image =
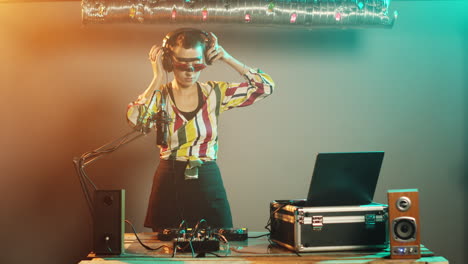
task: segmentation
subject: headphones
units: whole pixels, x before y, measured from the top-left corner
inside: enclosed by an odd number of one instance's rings
[[[162,55],[162,62],[163,68],[168,72],[173,72],[172,58],[172,54],[171,47],[175,44],[174,42],[178,35],[188,32],[192,32],[200,34],[205,40],[205,52],[204,56],[205,62],[209,65],[211,65],[211,61],[208,61],[206,55],[206,51],[211,45],[211,40],[210,35],[206,32],[198,29],[192,28],[181,28],[167,34],[163,40],[162,47],[163,54]]]

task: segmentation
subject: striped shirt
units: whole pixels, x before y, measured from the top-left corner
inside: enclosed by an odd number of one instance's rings
[[[198,167],[205,161],[212,161],[217,159],[218,145],[218,119],[220,114],[232,108],[248,106],[272,94],[274,87],[274,83],[270,76],[257,69],[250,69],[244,76],[246,82],[236,83],[213,81],[205,83],[199,83],[203,96],[204,103],[192,120],[187,120],[177,107],[167,92],[163,92],[167,89],[167,84],[162,87],[162,94],[157,92],[156,104],[152,104],[148,109],[147,104],[151,103],[141,104],[138,100],[128,105],[127,118],[133,126],[136,124],[136,116],[140,116],[140,121],[144,124],[148,123],[149,118],[155,114],[161,106],[161,95],[166,103],[162,105],[171,120],[168,127],[168,147],[160,147],[160,158],[166,160],[189,161],[187,167],[186,174],[186,178],[197,177]]]

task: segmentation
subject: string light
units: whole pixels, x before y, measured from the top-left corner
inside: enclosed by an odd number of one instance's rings
[[[254,5],[246,5],[251,0],[220,0],[221,4],[215,4],[216,1],[184,0],[130,0],[120,1],[98,0],[83,0],[82,9],[82,18],[84,23],[121,22],[160,23],[162,17],[166,17],[166,22],[175,22],[183,18],[184,22],[191,23],[200,23],[217,22],[218,18],[226,22],[256,24],[278,24],[294,26],[300,24],[312,27],[316,25],[335,26],[349,25],[364,26],[393,26],[394,20],[400,15],[388,9],[391,0],[351,0],[347,1],[337,0],[309,0],[305,1],[277,0],[263,0]],[[216,13],[216,17],[208,19],[208,13],[220,7],[222,12]],[[255,13],[255,20],[252,19]],[[337,3],[332,5],[331,2]]]

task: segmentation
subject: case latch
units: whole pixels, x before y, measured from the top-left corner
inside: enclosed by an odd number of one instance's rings
[[[375,226],[376,220],[376,215],[374,214],[366,214],[365,217],[365,223],[366,227],[371,228]]]
[[[312,216],[312,224],[313,230],[320,231],[322,229],[323,225],[323,216]]]
[[[302,209],[298,209],[296,212],[297,218],[298,223],[301,224],[305,224],[305,214],[303,210]]]

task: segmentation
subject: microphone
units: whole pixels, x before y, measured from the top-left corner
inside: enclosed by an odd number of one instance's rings
[[[150,108],[152,108],[153,104],[157,103],[156,94],[158,91],[161,95],[161,99],[160,104],[156,113],[153,113],[146,124],[145,131],[149,131],[150,125],[151,123],[155,123],[156,129],[156,144],[161,147],[165,148],[168,147],[168,136],[169,124],[171,121],[167,112],[164,110],[165,106],[164,94],[159,90],[155,90],[152,95],[146,113],[145,111],[145,116]]]
[[[154,119],[156,122],[156,143],[157,145],[165,148],[168,147],[167,141],[168,135],[168,127],[170,120],[169,116],[165,110],[161,109],[156,114]]]
[[[152,94],[149,101],[148,106],[142,105],[139,107],[138,111],[139,111],[136,123],[135,129],[145,134],[149,132],[150,130],[151,122],[151,118],[147,118],[149,119],[144,124],[144,119],[155,102],[155,96],[158,91],[159,90],[155,90]]]

